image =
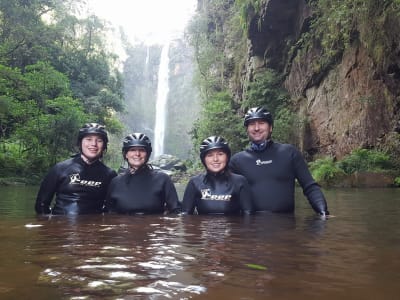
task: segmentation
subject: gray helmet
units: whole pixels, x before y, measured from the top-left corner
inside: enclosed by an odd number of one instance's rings
[[[228,163],[229,162],[231,155],[231,151],[228,144],[225,139],[219,136],[211,136],[205,139],[204,139],[200,146],[200,158],[203,164],[204,164],[204,159],[207,153],[211,150],[216,149],[220,149],[227,154],[228,159]]]
[[[132,133],[124,138],[123,142],[122,151],[124,157],[128,150],[132,147],[144,147],[147,154],[147,160],[149,159],[152,152],[152,148],[150,139],[145,134],[141,133]]]
[[[79,149],[81,149],[81,145],[82,139],[86,136],[90,134],[95,134],[100,135],[104,142],[103,150],[107,150],[108,139],[108,135],[106,129],[105,131],[105,126],[97,123],[87,123],[79,130],[77,142]]]
[[[268,123],[272,126],[273,126],[273,119],[272,115],[268,110],[263,107],[252,107],[254,108],[250,108],[245,115],[244,120],[244,126],[247,127],[250,121],[255,120],[257,119],[266,121]]]

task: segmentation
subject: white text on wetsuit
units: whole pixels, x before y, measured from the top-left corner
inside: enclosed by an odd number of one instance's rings
[[[81,180],[80,177],[79,173],[75,174],[71,174],[70,177],[70,184],[75,184],[83,186],[98,187],[100,187],[102,183],[102,182],[91,181],[85,180]]]
[[[211,193],[210,189],[203,189],[201,190],[202,198],[200,199],[205,200],[211,200],[226,201],[230,201],[231,197],[231,195],[215,195],[211,194]]]
[[[257,160],[256,161],[256,165],[258,166],[267,164],[271,164],[272,162],[272,160],[262,161],[259,159]]]

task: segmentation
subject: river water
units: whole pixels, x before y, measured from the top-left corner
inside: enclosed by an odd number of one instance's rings
[[[79,216],[71,218],[62,216],[38,217],[32,212],[37,187],[0,187],[0,299],[247,299],[399,299],[400,281],[400,189],[337,189],[324,191],[333,217],[323,221],[313,213],[303,196],[298,190],[295,215],[264,214],[249,217],[197,216],[174,217],[158,216],[125,216],[109,215]]]

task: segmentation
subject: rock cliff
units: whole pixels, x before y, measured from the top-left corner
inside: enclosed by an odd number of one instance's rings
[[[316,43],[305,53],[291,51],[301,35],[309,29],[310,18],[313,12],[307,1],[301,0],[270,0],[264,2],[260,14],[254,14],[250,20],[248,32],[249,43],[248,52],[248,62],[243,75],[244,81],[253,78],[255,73],[265,68],[270,68],[284,74],[284,85],[291,95],[296,112],[307,121],[303,129],[299,144],[303,151],[311,155],[329,155],[340,158],[347,154],[353,149],[361,147],[385,149],[395,153],[399,151],[400,137],[400,46],[398,37],[400,22],[394,18],[383,20],[381,28],[354,28],[356,34],[350,46],[340,53],[336,60],[324,70],[316,69],[314,61],[321,55],[321,50]],[[365,42],[368,31],[387,31],[385,38],[391,47],[380,61],[371,55],[370,45]]]

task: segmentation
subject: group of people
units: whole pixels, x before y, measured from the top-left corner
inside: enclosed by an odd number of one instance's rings
[[[271,113],[263,107],[256,107],[248,110],[244,118],[244,124],[251,144],[248,148],[231,156],[231,150],[226,140],[219,136],[210,136],[200,144],[200,159],[205,168],[205,172],[190,178],[184,192],[183,199],[179,201],[178,194],[172,181],[168,175],[160,171],[154,170],[148,162],[152,152],[151,140],[144,133],[134,133],[125,137],[122,144],[122,154],[128,165],[127,171],[119,175],[113,170],[103,164],[101,160],[107,150],[108,136],[104,126],[94,123],[87,124],[79,130],[77,144],[80,152],[69,159],[55,165],[44,178],[37,195],[35,209],[38,214],[82,214],[111,212],[125,214],[223,214],[230,215],[251,214],[258,212],[294,213],[295,204],[295,181],[297,180],[314,211],[323,216],[329,215],[327,203],[319,185],[315,182],[300,152],[292,145],[278,143],[272,140],[273,120]],[[54,205],[51,206],[55,195]]]

